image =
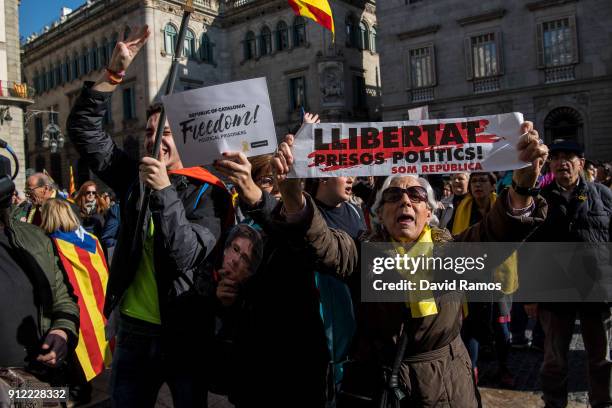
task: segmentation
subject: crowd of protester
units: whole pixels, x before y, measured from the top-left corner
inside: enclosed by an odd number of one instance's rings
[[[79,348],[87,332],[98,338],[113,356],[96,364],[112,364],[110,391],[113,407],[154,407],[160,387],[166,382],[176,407],[205,407],[208,390],[225,394],[236,407],[377,407],[396,398],[398,407],[481,407],[478,385],[479,353],[487,347],[496,354],[498,386],[512,388],[516,382],[507,362],[512,349],[530,346],[544,352],[540,379],[546,408],[567,406],[568,350],[577,316],[580,320],[589,366],[589,398],[592,407],[612,407],[609,304],[522,304],[505,293],[490,303],[466,303],[461,292],[444,292],[435,299],[401,303],[366,303],[361,300],[361,242],[435,243],[458,242],[609,242],[612,211],[612,164],[588,161],[580,144],[561,140],[544,146],[531,122],[522,124],[518,155],[532,166],[519,170],[495,173],[461,173],[427,178],[418,176],[313,178],[304,180],[286,178],[293,164],[293,135],[287,135],[276,154],[246,158],[242,152],[226,152],[210,169],[184,167],[166,122],[159,157],[133,161],[104,130],[101,119],[116,85],[105,73],[96,83],[86,83],[66,123],[72,143],[98,179],[111,189],[103,192],[95,181],[86,181],[73,196],[64,194],[47,173],[33,173],[26,179],[25,199],[16,192],[2,212],[0,242],[0,291],[12,296],[0,296],[0,367],[62,367],[74,401],[82,403],[89,399],[93,356]],[[148,38],[147,29],[118,44],[108,65],[113,72],[124,72]],[[162,106],[154,105],[149,110],[144,149],[151,152]],[[145,185],[152,190],[143,229],[136,230]],[[104,281],[102,297],[87,306],[87,287],[95,288]],[[69,251],[100,257],[93,269]],[[519,267],[513,252],[500,267],[515,271]],[[536,321],[529,340],[525,334],[529,319]],[[319,116],[306,113],[303,121],[316,124]],[[14,335],[25,331],[22,322],[29,321],[28,337]]]

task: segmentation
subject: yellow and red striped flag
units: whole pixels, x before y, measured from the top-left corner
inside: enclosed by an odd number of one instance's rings
[[[72,197],[76,190],[75,182],[74,178],[73,169],[72,165],[70,165],[70,172],[69,189],[68,194],[69,192],[69,198],[73,198]]]
[[[50,235],[53,241],[71,284],[78,299],[80,314],[79,340],[75,352],[88,382],[109,366],[112,358],[111,345],[105,338],[105,330],[106,320],[103,311],[108,275],[108,267],[99,241],[81,227],[79,230],[71,232],[56,231]]]
[[[296,14],[313,20],[320,25],[331,31],[334,38],[335,36],[335,27],[331,8],[328,0],[288,0],[289,4]]]

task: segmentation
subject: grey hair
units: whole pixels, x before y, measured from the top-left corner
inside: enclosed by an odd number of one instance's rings
[[[52,190],[57,190],[57,186],[53,181],[47,174],[41,172],[37,172],[32,174],[27,178],[36,178],[36,187],[40,187],[49,186]]]
[[[427,192],[428,199],[427,204],[428,208],[432,211],[432,215],[428,225],[433,226],[439,226],[439,220],[434,213],[438,205],[433,189],[430,184],[425,178],[414,175],[397,175],[387,177],[382,186],[377,192],[375,201],[371,209],[372,217],[371,219],[374,227],[378,229],[382,227],[382,221],[379,216],[378,211],[383,206],[382,197],[383,193],[390,185],[393,180],[401,178],[410,177],[416,179],[419,183]]]

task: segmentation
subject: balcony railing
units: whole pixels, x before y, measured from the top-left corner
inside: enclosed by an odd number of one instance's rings
[[[479,78],[475,79],[473,85],[474,93],[483,93],[492,92],[500,90],[500,82],[498,77],[489,77],[485,78]]]
[[[433,87],[429,87],[427,88],[421,88],[413,89],[411,92],[411,98],[412,102],[421,102],[430,101],[434,99],[434,89]]]
[[[0,98],[14,98],[28,100],[33,100],[36,93],[34,88],[31,87],[24,83],[22,83],[11,81],[0,80]]]
[[[545,70],[545,83],[554,83],[574,80],[575,78],[574,65],[567,65],[569,66],[551,67],[547,67]]]
[[[229,8],[238,8],[255,2],[258,0],[230,0],[226,3],[228,7]]]

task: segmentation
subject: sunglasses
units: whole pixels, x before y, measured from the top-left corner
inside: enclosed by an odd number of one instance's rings
[[[383,191],[382,196],[382,201],[385,202],[394,203],[400,201],[403,197],[404,194],[406,194],[411,202],[411,203],[416,204],[422,202],[428,202],[428,197],[427,190],[421,186],[412,186],[407,188],[395,187],[390,187]]]
[[[97,195],[97,192],[95,191],[88,191],[87,190],[86,195]]]

